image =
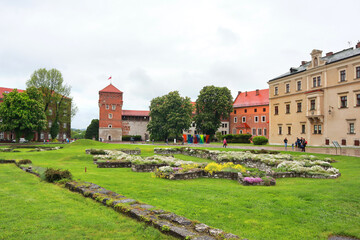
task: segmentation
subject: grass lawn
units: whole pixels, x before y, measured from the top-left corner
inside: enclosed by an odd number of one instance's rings
[[[333,156],[338,162],[333,164],[343,175],[337,179],[304,179],[300,178],[284,179],[277,179],[276,187],[248,186],[243,186],[234,181],[222,179],[198,179],[182,181],[176,181],[154,178],[152,173],[139,173],[133,172],[129,169],[115,169],[97,168],[92,162],[92,156],[85,154],[85,148],[141,148],[143,156],[153,155],[153,145],[130,145],[108,144],[86,141],[78,141],[60,150],[44,152],[1,153],[0,158],[11,159],[31,159],[35,165],[46,167],[57,167],[70,170],[73,174],[74,178],[92,182],[118,193],[175,213],[210,225],[249,239],[326,239],[331,234],[342,234],[360,238],[360,157]],[[50,185],[54,190],[48,195],[64,194],[75,195],[54,185]],[[83,207],[89,205],[89,199],[81,199],[79,194],[77,203]],[[16,212],[19,207],[16,202],[10,201],[6,206]],[[10,189],[20,192],[22,178],[15,178],[19,183]],[[77,214],[82,215],[82,211],[76,210],[76,205],[65,204]],[[98,230],[84,220],[83,225],[94,231],[96,235]],[[196,158],[181,156],[183,160],[202,161]],[[29,217],[33,205],[22,214]],[[18,173],[25,178],[34,178],[24,173]],[[94,203],[94,211],[99,211],[98,204]],[[0,216],[0,222],[5,220],[3,212]],[[100,211],[112,211],[103,206]],[[37,191],[43,192],[40,187],[34,191],[35,197]],[[156,239],[156,233],[150,233],[152,238]],[[11,229],[5,227],[4,231],[10,233]],[[2,177],[9,181],[11,175]],[[89,238],[99,238],[100,234]],[[49,185],[44,183],[40,183],[35,179],[38,184]],[[296,152],[290,154],[302,154]]]
[[[0,164],[0,180],[1,184],[0,193],[0,239],[105,239],[174,239],[161,233],[153,228],[117,213],[111,209],[104,206],[90,199],[85,198],[78,194],[73,193],[56,185],[39,181],[39,179],[33,175],[25,173],[12,164]]]

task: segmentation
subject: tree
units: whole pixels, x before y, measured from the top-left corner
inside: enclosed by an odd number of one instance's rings
[[[85,139],[91,139],[95,138],[95,140],[98,140],[99,138],[99,120],[97,119],[93,119],[90,124],[87,128],[85,134]]]
[[[196,125],[196,129],[200,132],[210,135],[214,135],[217,130],[221,124],[221,119],[225,119],[229,118],[229,116],[233,109],[233,101],[232,96],[230,90],[226,87],[205,86],[201,91],[196,101],[196,114],[194,118]]]
[[[193,107],[191,103],[190,98],[186,97],[181,97],[178,91],[174,91],[163,96],[152,99],[150,107],[150,115],[151,119],[149,123],[147,128],[150,133],[152,138],[156,140],[163,140],[169,137],[177,138],[181,136],[183,131],[184,130],[189,128],[191,123],[191,119]]]
[[[43,110],[44,107],[42,101],[41,96],[39,92],[36,88],[28,88],[25,92],[19,93],[16,88],[10,93],[4,94],[4,98],[3,103],[0,104],[0,115],[2,119],[2,123],[0,126],[0,131],[14,131],[16,135],[16,140],[19,141],[19,138],[23,136],[28,140],[32,139],[34,135],[34,131],[45,128],[46,122],[46,118],[45,114]]]
[[[41,91],[44,105],[43,111],[53,117],[49,117],[53,122],[50,132],[53,139],[55,139],[59,132],[59,125],[62,123],[70,123],[71,118],[76,114],[77,109],[75,105],[74,105],[70,96],[71,90],[71,86],[64,84],[62,75],[60,71],[56,69],[47,70],[44,68],[40,69],[35,71],[27,82],[27,87],[35,87]],[[41,131],[38,128],[39,136]]]
[[[85,134],[86,130],[78,129],[71,129],[71,138],[78,139],[83,139],[85,138]]]

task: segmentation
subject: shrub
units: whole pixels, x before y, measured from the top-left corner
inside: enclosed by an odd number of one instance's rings
[[[223,137],[226,138],[228,143],[250,143],[250,138],[253,136],[250,134],[228,134]]]
[[[141,141],[142,139],[141,135],[125,135],[122,137],[122,141],[131,141],[131,139],[132,137],[134,141]]]
[[[90,149],[90,154],[93,155],[105,155],[106,154],[104,150],[96,149]]]
[[[69,170],[63,170],[59,169],[47,168],[45,172],[45,180],[49,182],[53,182],[58,181],[62,179],[72,179],[72,175]]]
[[[16,165],[19,165],[17,166],[21,165],[32,164],[32,161],[28,159],[22,159],[24,160],[20,160],[16,161]]]
[[[252,140],[254,145],[264,145],[268,143],[268,139],[266,137],[262,136],[255,136]]]

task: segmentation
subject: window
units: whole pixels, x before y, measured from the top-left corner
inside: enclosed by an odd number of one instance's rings
[[[66,123],[63,123],[63,127],[65,130],[66,127]]]
[[[52,121],[49,121],[48,123],[48,127],[51,128],[52,124]]]
[[[254,120],[257,124],[258,120],[258,116],[255,116],[254,119]]]
[[[302,112],[302,104],[303,103],[299,102],[297,104],[297,112]]]
[[[300,91],[301,89],[301,81],[297,81],[297,90]]]
[[[341,71],[340,72],[340,82],[342,82],[346,81],[346,72],[347,71],[343,70]]]
[[[109,113],[111,114],[108,114],[108,118],[111,119],[112,119],[113,115],[114,114]]]
[[[321,86],[321,77],[319,75],[317,78],[317,86]]]
[[[44,139],[44,133],[41,133],[40,135],[40,139]]]
[[[355,128],[354,123],[349,123],[349,134],[355,134],[355,129],[354,126]]]
[[[290,91],[290,84],[288,82],[286,85],[286,93],[289,93]]]
[[[346,139],[342,139],[341,144],[341,145],[346,146]]]
[[[50,117],[53,113],[53,112],[51,108],[49,108],[49,115]]]
[[[347,106],[347,96],[341,96],[340,99],[340,107],[342,108],[346,108]]]
[[[278,129],[278,134],[281,135],[282,135],[282,126],[279,126]]]
[[[315,56],[314,61],[314,67],[318,66],[318,60]]]
[[[245,109],[244,112],[247,113],[247,109]]]
[[[0,132],[0,139],[4,139],[4,132]]]
[[[265,127],[263,132],[264,134],[264,136],[267,136],[267,129]]]
[[[301,133],[304,134],[305,134],[305,124],[302,124],[301,127],[301,131],[302,129]]]
[[[254,112],[257,112],[257,108],[256,109],[255,107]]]
[[[279,114],[278,110],[278,106],[275,106],[274,113],[275,111],[275,115],[278,115]]]
[[[358,67],[356,67],[356,78],[360,78],[360,66]]]
[[[234,110],[234,114],[236,114],[236,110]]]
[[[316,86],[317,80],[316,82],[316,77],[314,77],[313,80],[313,87],[317,87]]]
[[[288,126],[288,135],[291,135],[291,126]]]
[[[106,105],[106,109],[109,109],[109,105],[107,103]]]
[[[253,128],[252,131],[252,135],[255,136],[256,136],[256,128]]]
[[[243,134],[243,131],[241,130],[238,132],[241,134]]]
[[[245,123],[246,121],[246,117],[242,117],[242,122]]]
[[[109,123],[108,128],[112,128],[112,125],[110,124]]]
[[[266,120],[266,116],[262,116],[261,119],[262,122],[265,122]]]
[[[116,105],[113,104],[112,106],[112,110],[115,110],[116,109]]]
[[[290,104],[286,104],[286,114],[290,114]]]
[[[263,108],[263,112],[266,112],[266,108]]]
[[[236,129],[234,127],[233,131],[233,134],[236,134]]]
[[[314,134],[321,134],[322,132],[322,126],[320,125],[314,125]]]
[[[66,134],[64,132],[63,136],[63,139],[66,139]]]
[[[234,123],[237,123],[237,117],[234,117]]]
[[[356,94],[356,105],[359,106],[360,106],[360,94]]]
[[[262,134],[262,129],[260,127],[258,130],[258,136],[261,136]]]
[[[196,127],[196,125],[194,121],[192,124],[192,127]]]
[[[274,95],[278,95],[278,87],[274,87]]]
[[[310,100],[310,110],[315,110],[315,106],[316,102],[315,99],[311,99],[313,100]]]

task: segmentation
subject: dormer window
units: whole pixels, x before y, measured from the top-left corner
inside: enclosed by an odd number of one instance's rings
[[[314,67],[318,66],[318,60],[316,56],[314,59]]]

